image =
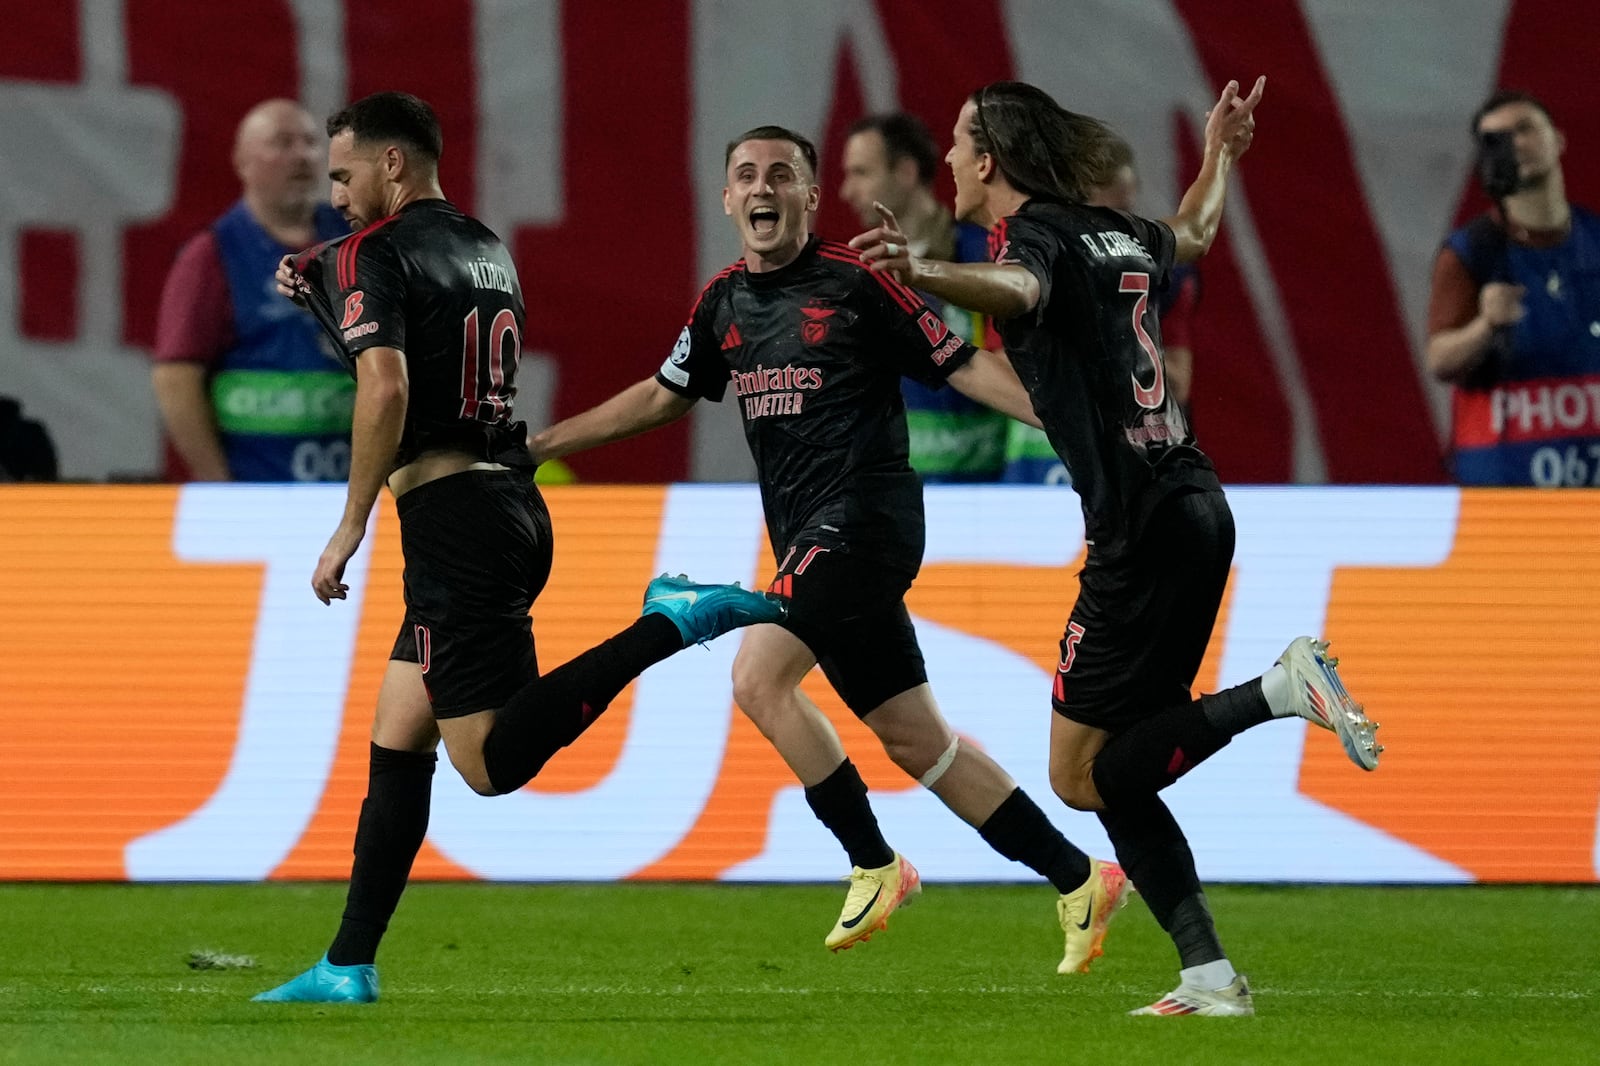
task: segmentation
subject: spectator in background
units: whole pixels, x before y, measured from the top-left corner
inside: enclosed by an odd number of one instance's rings
[[[1455,477],[1463,485],[1600,486],[1600,217],[1567,201],[1561,159],[1566,143],[1541,101],[1523,92],[1497,91],[1474,113],[1471,130],[1478,143],[1478,176],[1495,206],[1448,236],[1435,261],[1429,307],[1426,355],[1429,369],[1440,380],[1454,385],[1452,446]]]
[[[864,227],[878,224],[875,202],[884,204],[900,219],[916,256],[964,263],[986,260],[986,235],[980,227],[958,224],[936,196],[933,185],[940,154],[924,121],[907,113],[889,113],[864,117],[851,128],[844,149],[845,179],[839,193],[855,212]],[[934,389],[905,376],[900,385],[907,410],[911,464],[925,482],[996,481],[1002,469],[1007,428],[1010,420],[953,389]],[[979,347],[997,347],[999,343],[986,344],[986,318],[919,293],[959,337]]]
[[[1196,264],[1174,264],[1167,284],[1156,295],[1167,389],[1187,415],[1192,379],[1191,323],[1199,295],[1199,276]],[[1003,480],[1010,483],[1071,485],[1071,477],[1043,431],[1014,420],[1009,423]],[[1134,154],[1127,142],[1117,137],[1112,147],[1114,177],[1091,194],[1088,203],[1131,213],[1135,207],[1140,189]]]
[[[272,278],[282,257],[349,232],[347,224],[323,198],[322,139],[314,119],[292,100],[272,99],[252,107],[238,126],[233,159],[243,195],[228,211],[183,246],[166,280],[160,304],[152,381],[169,441],[181,468],[168,473],[200,481],[342,481],[348,475],[353,384],[334,359],[312,316],[277,295]]]

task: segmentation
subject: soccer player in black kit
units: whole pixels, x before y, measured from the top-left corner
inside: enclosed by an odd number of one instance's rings
[[[864,268],[850,249],[811,237],[808,220],[817,207],[816,150],[805,137],[779,126],[752,129],[727,145],[724,205],[742,239],[743,256],[708,282],[660,372],[596,407],[546,429],[529,442],[535,459],[552,458],[636,434],[685,415],[699,397],[720,401],[731,384],[756,466],[778,573],[771,587],[790,599],[786,622],[748,628],[733,667],[734,698],[794,771],[815,814],[838,839],[854,866],[844,908],[824,944],[837,952],[884,928],[890,912],[921,889],[916,869],[886,843],[868,802],[866,787],[826,716],[798,690],[803,677],[818,663],[847,706],[876,734],[895,763],[933,792],[999,852],[1047,877],[1066,898],[1102,875],[1089,858],[1065,840],[1023,790],[986,753],[954,736],[934,702],[904,597],[921,565],[925,533],[920,482],[908,462],[908,430],[898,381],[907,374],[935,388],[947,383],[988,405],[1033,422],[1021,385],[1002,357],[970,348],[902,284]],[[1104,929],[1069,929],[1060,973],[1087,971]]]
[[[1231,82],[1207,118],[1203,167],[1172,218],[1157,222],[1084,202],[1108,174],[1113,133],[1097,120],[1067,111],[1036,87],[998,82],[971,95],[957,119],[948,160],[956,180],[956,217],[990,227],[993,264],[949,264],[911,258],[894,217],[850,241],[871,268],[997,319],[1006,349],[1082,502],[1088,551],[1053,685],[1051,786],[1068,806],[1098,813],[1123,867],[1177,947],[1182,968],[1179,987],[1135,1015],[1252,1015],[1252,994],[1221,948],[1185,836],[1157,793],[1252,725],[1296,715],[1337,733],[1352,761],[1367,771],[1377,766],[1376,728],[1343,687],[1325,643],[1297,637],[1267,674],[1238,687],[1192,700],[1192,687],[1223,596],[1234,547],[1234,522],[1216,475],[1167,390],[1153,297],[1175,262],[1194,262],[1208,249],[1220,224],[1228,172],[1250,144],[1263,78],[1244,97]],[[1093,913],[1110,915],[1118,899],[1098,889],[1086,902]]]
[[[515,792],[590,725],[624,686],[651,664],[736,626],[782,618],[781,600],[732,586],[698,585],[664,576],[649,584],[642,617],[625,631],[540,677],[529,613],[551,570],[552,543],[550,517],[534,481],[524,423],[511,420],[525,303],[509,252],[492,232],[444,199],[436,178],[443,137],[430,106],[406,93],[380,93],[352,104],[327,122],[332,202],[359,231],[280,264],[279,290],[311,307],[357,381],[349,486],[345,515],[316,565],[312,590],[325,604],[346,597],[343,570],[361,542],[380,489],[387,484],[396,499],[402,542],[406,612],[380,691],[372,732],[369,785],[359,818],[346,911],[328,953],[311,970],[255,998],[263,1001],[372,1002],[378,994],[374,957],[427,829],[436,748],[441,738],[456,770],[481,795]]]

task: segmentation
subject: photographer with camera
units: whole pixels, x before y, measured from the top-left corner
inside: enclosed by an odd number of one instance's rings
[[[1478,178],[1495,206],[1449,236],[1435,261],[1428,317],[1427,363],[1436,378],[1454,385],[1452,447],[1456,481],[1465,485],[1600,486],[1600,217],[1567,201],[1560,159],[1566,143],[1543,104],[1528,93],[1499,90],[1473,115],[1472,132],[1478,146]]]

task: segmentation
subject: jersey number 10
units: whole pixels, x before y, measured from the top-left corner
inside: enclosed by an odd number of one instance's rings
[[[464,319],[463,346],[461,419],[494,423],[503,419],[509,413],[512,391],[507,385],[508,376],[514,378],[520,355],[520,337],[514,313],[509,309],[501,309],[493,320],[488,331],[486,349],[482,344],[479,325],[479,309],[475,306]]]

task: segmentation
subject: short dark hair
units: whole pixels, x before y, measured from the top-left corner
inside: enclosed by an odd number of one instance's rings
[[[1553,119],[1548,109],[1542,101],[1529,92],[1512,89],[1498,89],[1485,100],[1474,113],[1471,121],[1470,132],[1475,140],[1478,136],[1480,123],[1487,114],[1500,108],[1512,104],[1524,104],[1534,107],[1553,123]]]
[[[397,142],[415,151],[436,164],[442,155],[443,139],[437,115],[428,103],[409,93],[388,91],[370,95],[350,104],[327,120],[326,133],[331,138],[348,129],[359,143]]]
[[[810,169],[813,180],[818,175],[818,154],[815,145],[803,135],[790,129],[776,125],[761,125],[749,130],[728,142],[725,152],[724,168],[725,171],[733,153],[741,144],[751,141],[764,140],[787,141],[799,148]]]
[[[847,137],[866,132],[877,132],[883,139],[888,164],[892,167],[903,159],[912,159],[916,165],[919,184],[928,187],[934,183],[940,153],[926,124],[917,116],[902,111],[866,116],[850,126]]]
[[[1115,162],[1117,136],[1110,126],[1098,119],[1064,109],[1044,91],[1022,82],[995,82],[978,89],[969,99],[974,103],[974,120],[969,130],[977,152],[993,155],[1001,172],[1015,189],[1031,197],[1038,196],[1070,202],[1084,203],[1091,191],[1110,182],[1121,163]]]

